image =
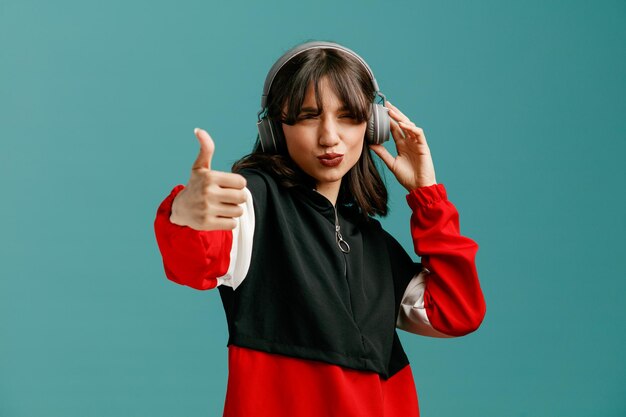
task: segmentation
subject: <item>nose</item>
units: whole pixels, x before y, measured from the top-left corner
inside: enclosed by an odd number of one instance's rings
[[[322,118],[322,122],[320,123],[319,134],[319,144],[326,147],[331,147],[339,143],[340,139],[339,137],[338,126],[332,118],[328,117],[326,118]]]

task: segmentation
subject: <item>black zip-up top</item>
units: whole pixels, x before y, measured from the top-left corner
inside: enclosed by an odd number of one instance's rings
[[[270,174],[255,169],[247,169],[240,172],[247,179],[247,188],[252,196],[255,222],[250,264],[245,278],[237,288],[221,285],[219,289],[229,327],[229,344],[285,355],[317,360],[350,368],[378,372],[385,380],[409,363],[396,332],[396,322],[402,296],[410,281],[421,269],[421,264],[414,262],[396,240],[383,229],[378,220],[364,220],[354,207],[339,202],[335,208],[328,199],[314,190],[303,187],[286,188],[279,185]]]

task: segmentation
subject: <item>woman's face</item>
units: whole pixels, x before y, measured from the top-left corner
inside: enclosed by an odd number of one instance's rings
[[[313,83],[309,84],[300,113],[294,125],[282,124],[288,152],[292,159],[302,170],[315,179],[318,190],[332,188],[338,191],[342,178],[358,161],[362,153],[364,137],[367,125],[366,121],[358,122],[343,108],[343,104],[334,92],[328,82],[327,77],[322,77],[319,82],[319,92],[323,105],[324,112],[316,116],[317,108]],[[286,105],[283,110],[286,114]]]

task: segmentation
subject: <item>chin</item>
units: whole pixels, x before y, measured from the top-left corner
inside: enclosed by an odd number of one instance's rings
[[[336,181],[341,179],[347,172],[348,171],[342,168],[344,167],[339,166],[338,167],[334,167],[329,169],[328,168],[324,171],[320,172],[320,177],[329,179],[331,181]]]

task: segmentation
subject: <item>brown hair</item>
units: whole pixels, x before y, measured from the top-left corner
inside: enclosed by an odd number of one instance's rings
[[[371,111],[371,104],[376,94],[368,72],[357,58],[341,50],[316,48],[302,52],[284,65],[276,75],[268,94],[267,107],[267,116],[282,130],[281,122],[290,125],[294,124],[302,106],[309,83],[313,82],[317,107],[322,112],[322,103],[318,91],[318,85],[321,78],[327,76],[331,86],[351,114],[359,122],[368,121]],[[366,217],[375,215],[386,216],[388,211],[388,195],[386,187],[374,162],[370,149],[364,139],[360,160],[343,176],[337,202],[356,204],[362,215]],[[234,163],[232,167],[233,173],[249,167],[261,169],[273,175],[282,186],[291,187],[302,185],[312,187],[316,184],[311,177],[299,168],[289,155],[284,145],[280,147],[276,154],[263,153],[258,136],[253,151]],[[286,114],[282,111],[286,103]]]

